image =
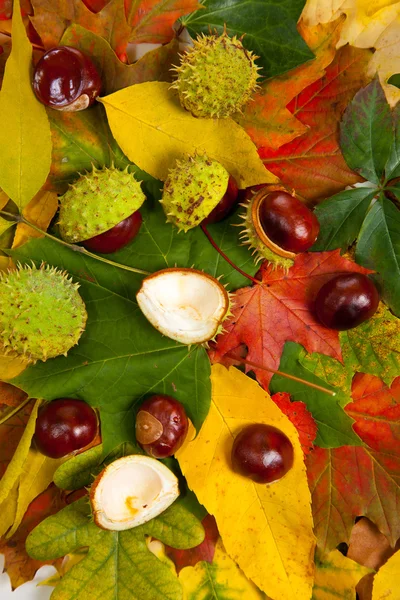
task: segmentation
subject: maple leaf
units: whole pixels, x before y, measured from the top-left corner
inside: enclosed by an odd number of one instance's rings
[[[243,343],[249,348],[246,359],[272,369],[278,369],[281,354],[286,341],[294,341],[304,346],[308,352],[319,352],[340,360],[341,354],[338,332],[323,327],[315,318],[312,312],[312,303],[316,293],[323,284],[334,275],[350,271],[367,274],[369,271],[342,257],[338,250],[324,253],[301,254],[296,257],[294,265],[288,272],[281,268],[276,269],[271,265],[264,264],[261,270],[263,284],[240,289],[235,294],[232,320],[226,325],[226,333],[217,337],[217,346],[211,353],[211,357],[214,362],[220,362],[225,355]],[[254,368],[258,380],[266,388],[272,376],[270,373]]]
[[[371,55],[368,50],[361,50],[346,46],[338,52],[334,60],[327,68],[324,76],[304,89],[286,107],[300,121],[310,129],[303,135],[277,149],[267,146],[260,148],[259,153],[267,169],[279,177],[286,186],[294,189],[307,200],[319,200],[335,193],[347,186],[359,181],[358,176],[347,166],[339,147],[338,127],[342,113],[358,89],[367,82],[366,68]]]
[[[375,376],[357,373],[352,381],[353,402],[345,406],[345,412],[355,420],[353,428],[366,445],[359,447],[344,447],[328,450],[317,448],[308,456],[306,462],[312,498],[315,531],[320,548],[325,551],[335,548],[340,543],[349,541],[355,517],[363,515],[370,519],[390,541],[393,546],[400,535],[400,519],[398,508],[400,497],[400,378],[396,378],[390,388]]]
[[[234,118],[246,131],[258,147],[263,146],[276,149],[308,131],[307,125],[302,123],[286,108],[290,101],[301,92],[304,88],[324,75],[325,69],[332,61],[336,52],[335,47],[340,35],[340,30],[343,20],[341,19],[332,25],[323,27],[307,28],[300,22],[299,31],[309,47],[316,54],[316,58],[280,76],[275,77],[262,84],[260,90],[252,96],[252,101],[247,104],[243,110],[243,115]]]
[[[282,411],[291,421],[298,431],[299,436],[299,440],[305,455],[309,454],[313,448],[313,443],[317,434],[317,426],[312,416],[308,411],[306,405],[302,402],[297,401],[291,402],[290,398],[290,394],[283,392],[277,392],[270,397]]]
[[[196,0],[125,0],[125,9],[127,20],[132,29],[129,40],[136,43],[159,43],[163,44],[168,42],[173,38],[174,34],[172,27],[176,20],[197,10],[203,6]]]
[[[125,52],[131,30],[126,20],[124,6],[124,0],[110,0],[101,11],[95,14],[80,0],[31,0],[34,14],[30,19],[41,39],[45,48],[49,49],[58,45],[65,31],[72,23],[80,25],[106,39],[117,54]]]
[[[43,561],[31,559],[26,552],[25,545],[26,539],[29,534],[43,519],[57,512],[65,506],[65,498],[55,486],[51,485],[31,502],[17,532],[10,539],[0,538],[0,553],[5,555],[5,566],[13,587],[15,588],[27,581],[31,580],[38,569],[45,564],[56,564],[61,561],[53,560]]]
[[[212,564],[214,557],[216,544],[219,538],[219,534],[215,519],[212,515],[206,515],[202,521],[202,523],[205,533],[205,537],[202,543],[193,548],[184,550],[185,549],[180,550],[166,546],[165,548],[166,554],[174,563],[178,573],[184,568],[190,566],[194,566],[202,560]]]

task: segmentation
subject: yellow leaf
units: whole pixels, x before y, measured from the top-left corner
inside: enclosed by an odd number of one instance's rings
[[[249,581],[235,563],[229,556],[224,549],[220,539],[216,545],[214,558],[212,564],[202,561],[193,566],[186,567],[180,571],[179,578],[183,587],[185,600],[230,600],[234,598],[246,600],[259,600],[266,599],[265,594],[258,589],[254,584]]]
[[[13,525],[17,508],[19,479],[17,480],[8,495],[5,501],[0,504],[0,512],[1,516],[0,523],[0,538],[5,535],[9,528]]]
[[[52,481],[56,469],[63,463],[65,459],[52,459],[45,456],[36,450],[30,449],[23,465],[20,471],[20,482],[18,492],[17,508],[13,525],[11,529],[7,534],[7,538],[11,537],[17,530],[30,503],[49,486]]]
[[[400,568],[400,551],[398,551],[380,568],[374,579],[372,598],[372,600],[399,600],[400,598],[399,580]]]
[[[0,354],[0,381],[8,380],[18,376],[30,363],[22,358],[18,358],[6,356]]]
[[[158,179],[165,180],[168,171],[182,155],[199,151],[220,162],[236,180],[241,189],[257,184],[277,182],[277,178],[266,170],[258,155],[256,147],[243,129],[231,119],[201,119],[193,117],[189,112],[182,108],[175,93],[169,90],[170,84],[162,82],[148,82],[128,87],[101,99],[106,109],[109,123],[114,137],[127,157],[143,170]]]
[[[344,556],[338,550],[334,550],[328,554],[317,557],[316,564],[315,582],[313,592],[313,600],[346,600],[356,600],[356,587],[361,578],[373,571]]]
[[[26,426],[17,448],[0,482],[0,504],[5,501],[12,490],[15,484],[20,478],[22,468],[27,458],[35,428],[37,414],[40,403],[38,399],[35,404]]]
[[[58,208],[58,199],[56,193],[42,190],[40,190],[24,209],[23,214],[27,219],[27,220],[36,225],[41,229],[46,231]],[[40,233],[23,223],[19,223],[17,227],[13,243],[13,248],[17,248],[27,242],[30,238],[37,237],[43,237]]]
[[[346,18],[337,47],[341,47],[348,43],[353,46],[360,48],[375,48],[375,52],[370,62],[368,74],[372,77],[375,73],[379,73],[379,78],[384,88],[389,103],[394,106],[400,98],[400,90],[394,86],[386,83],[387,79],[400,71],[400,54],[398,49],[400,41],[400,2],[395,0],[381,0],[377,1],[367,0],[332,0],[328,2],[324,0],[308,0],[304,8],[302,15],[304,22],[309,26],[314,26],[320,23],[329,23],[345,13]]]
[[[45,182],[50,169],[52,148],[50,126],[44,106],[37,100],[32,89],[31,79],[32,65],[32,47],[27,37],[20,11],[20,0],[15,0],[14,5],[12,25],[12,50],[6,64],[2,87],[0,94],[0,113],[1,117],[0,138],[0,186],[6,193],[20,208],[24,208]]]
[[[212,402],[208,416],[197,438],[186,443],[177,454],[178,461],[190,487],[195,493],[198,499],[215,518],[226,550],[231,557],[254,583],[275,600],[309,600],[313,583],[313,560],[315,543],[310,503],[310,496],[303,456],[296,429],[259,385],[235,368],[227,369],[220,365],[213,365],[212,370]],[[235,473],[231,468],[230,457],[234,436],[248,423],[263,423],[272,425],[283,431],[291,439],[295,455],[293,467],[282,479],[270,485],[255,484],[250,480]]]

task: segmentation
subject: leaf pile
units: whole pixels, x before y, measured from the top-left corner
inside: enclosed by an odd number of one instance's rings
[[[0,6],[0,31],[5,33],[0,50],[0,269],[43,262],[67,271],[77,284],[88,311],[88,323],[79,343],[65,356],[33,364],[0,353],[0,548],[14,587],[31,578],[42,563],[54,563],[59,573],[49,581],[55,599],[224,600],[356,599],[356,587],[360,600],[397,600],[400,527],[400,185],[400,124],[396,70],[400,71],[399,2],[385,2],[378,7],[366,1],[268,0],[52,0],[17,1]],[[266,262],[257,266],[247,248],[240,244],[239,209],[219,223],[207,226],[212,245],[199,227],[181,235],[165,218],[160,201],[164,179],[177,158],[202,151],[223,164],[239,185],[239,202],[247,202],[259,184],[283,186],[316,210],[321,232],[311,251],[297,255],[290,270],[276,269]],[[161,515],[141,526],[121,532],[99,530],[92,521],[87,489],[104,466],[123,456],[142,452],[135,440],[135,416],[144,397],[159,393],[171,395],[183,404],[191,421],[188,438],[175,457],[164,462],[179,478],[181,497]],[[83,172],[110,166],[128,170],[140,180],[146,196],[139,233],[127,246],[106,258],[60,242],[57,221],[58,199]],[[188,48],[184,26],[192,36],[214,30],[242,38],[245,48],[257,54],[261,77],[253,101],[230,119],[197,119],[183,109],[171,85],[180,53]],[[135,299],[144,275],[174,266],[200,269],[221,281],[231,293],[232,315],[211,347],[181,345],[157,332],[142,314]],[[44,51],[61,44],[76,47],[91,57],[102,77],[102,95],[93,107],[76,113],[51,110],[38,102],[31,88],[32,70]],[[78,398],[98,409],[101,431],[90,448],[65,460],[49,459],[36,450],[33,434],[40,404],[60,397]],[[243,426],[256,422],[278,427],[289,437],[294,449],[294,464],[285,477],[271,485],[260,485],[234,472],[231,462],[232,441]],[[335,276],[350,271],[374,278],[382,299],[375,315],[357,328],[340,332],[323,327],[316,318],[314,300],[321,286]],[[370,562],[357,534],[368,523],[383,547],[379,559]],[[138,43],[159,44],[137,60],[131,61]]]

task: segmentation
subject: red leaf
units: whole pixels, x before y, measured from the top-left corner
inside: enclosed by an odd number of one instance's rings
[[[4,404],[10,407],[15,407],[19,405],[27,396],[27,394],[18,388],[10,384],[4,382],[0,382],[0,405]]]
[[[52,485],[35,499],[31,503],[16,534],[7,540],[3,538],[0,541],[0,553],[5,555],[5,566],[13,587],[17,587],[27,581],[31,580],[38,569],[45,564],[56,564],[57,560],[43,562],[31,559],[26,552],[25,547],[25,542],[28,535],[43,519],[57,512],[65,506],[64,496],[58,488],[52,484]],[[59,564],[61,564],[62,559],[59,559]]]
[[[390,388],[373,375],[358,374],[354,376],[352,388],[353,402],[345,406],[345,410],[355,421],[353,428],[368,446],[362,447],[344,447],[331,450],[317,448],[307,457],[307,467],[312,500],[315,528],[319,546],[326,551],[335,547],[341,542],[348,542],[356,516],[367,516],[389,540],[393,547],[400,535],[400,515],[399,511],[400,499],[400,377],[394,380]]]
[[[201,521],[205,530],[205,540],[198,546],[188,550],[178,550],[167,546],[165,547],[167,556],[169,556],[175,564],[178,574],[181,569],[187,566],[194,566],[201,561],[205,561],[212,563],[215,551],[215,546],[219,538],[219,534],[215,519],[212,515],[208,515]]]
[[[310,201],[328,197],[361,179],[349,168],[345,162],[339,147],[339,123],[342,113],[358,89],[367,83],[366,68],[371,56],[370,51],[347,46],[339,50],[331,65],[327,67],[325,76],[305,89],[286,106],[300,122],[309,127],[308,131],[293,141],[286,144],[277,150],[271,147],[261,147],[259,153],[268,170],[278,176],[287,187],[293,188],[302,196]]]
[[[33,402],[31,402],[15,415],[6,421],[4,424],[0,425],[0,478],[2,477],[16,449],[21,438],[33,406]]]
[[[317,426],[312,416],[307,409],[305,403],[298,401],[291,402],[289,393],[283,392],[278,392],[271,397],[275,403],[290,420],[296,428],[298,432],[301,445],[305,455],[309,454],[313,448],[313,443],[317,434]]]
[[[125,9],[128,22],[132,28],[132,32],[129,40],[138,43],[148,42],[151,43],[167,43],[175,36],[172,27],[176,20],[182,16],[190,13],[203,7],[197,0],[125,0]]]
[[[264,265],[261,270],[263,285],[257,285],[240,289],[234,295],[233,319],[226,325],[227,332],[217,338],[217,346],[210,354],[212,362],[221,362],[225,354],[245,343],[248,348],[246,359],[272,369],[278,369],[283,347],[286,341],[294,341],[304,346],[308,352],[318,352],[341,360],[341,351],[337,331],[328,329],[319,324],[314,317],[312,311],[313,299],[321,286],[334,275],[345,272],[369,273],[366,269],[340,256],[340,250],[330,252],[303,254],[297,256],[293,267],[287,272],[282,269]],[[258,381],[266,388],[273,374],[254,368]]]

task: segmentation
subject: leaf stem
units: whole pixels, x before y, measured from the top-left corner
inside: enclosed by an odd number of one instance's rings
[[[4,424],[5,422],[11,418],[16,414],[22,410],[33,398],[28,396],[25,400],[21,402],[18,406],[7,412],[4,416],[0,418],[0,425]]]
[[[232,262],[230,258],[221,250],[209,232],[204,224],[199,225],[211,244],[217,252],[221,255],[223,259],[227,262],[238,272],[243,276],[251,281],[256,284],[259,285],[262,283],[256,279],[242,270],[236,265]]]
[[[69,243],[55,236],[54,236],[43,230],[33,223],[29,221],[22,215],[17,215],[1,210],[0,211],[0,215],[6,216],[12,218],[16,223],[20,222],[25,224],[44,236],[66,247],[75,252],[78,252],[84,255],[117,268],[143,275],[150,275],[150,272],[139,269],[118,263],[88,251],[84,247]]]
[[[332,396],[336,396],[336,392],[333,391],[319,385],[289,374],[281,371],[272,369],[245,359],[240,358],[228,352],[225,356],[238,362],[242,364],[250,366],[258,369],[267,371],[277,375],[280,375],[284,377],[308,386],[324,393],[328,394]]]

